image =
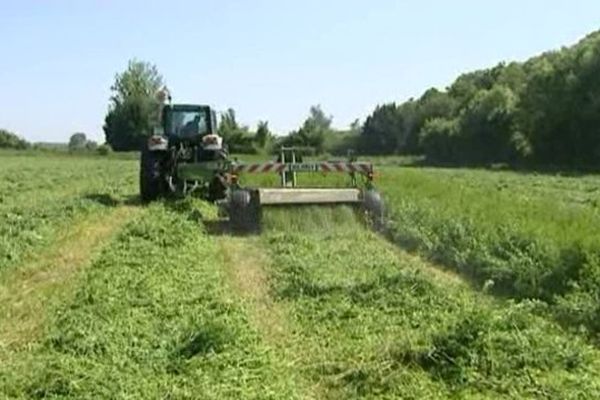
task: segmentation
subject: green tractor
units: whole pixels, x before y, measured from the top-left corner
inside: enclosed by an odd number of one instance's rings
[[[218,204],[223,215],[228,217],[232,229],[239,231],[257,231],[260,226],[262,206],[289,206],[309,204],[355,204],[367,214],[375,226],[382,226],[384,210],[382,199],[373,184],[373,167],[371,163],[359,162],[353,157],[348,160],[302,162],[299,148],[281,148],[277,160],[258,163],[241,163],[229,156],[227,146],[217,132],[216,113],[209,106],[182,104],[178,105],[166,104],[161,109],[161,127],[149,138],[141,154],[140,177],[140,193],[142,201],[149,202],[166,195],[187,196],[194,193],[207,200]],[[300,188],[297,184],[297,174],[302,172],[345,173],[350,176],[348,188]],[[275,173],[280,175],[280,188],[252,188],[241,186],[240,174]]]
[[[216,113],[207,105],[172,105],[168,104],[162,108],[161,127],[148,140],[141,153],[140,184],[140,196],[145,203],[167,194],[177,194],[184,196],[196,191],[209,200],[214,201],[225,198],[228,185],[226,181],[226,173],[229,164],[227,147],[223,143],[222,138],[216,134]]]

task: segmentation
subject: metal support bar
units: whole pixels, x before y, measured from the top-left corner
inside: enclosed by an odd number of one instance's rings
[[[261,205],[274,205],[297,204],[351,204],[358,203],[362,201],[360,189],[328,189],[322,188],[318,189],[292,188],[261,188],[257,189],[259,200]]]

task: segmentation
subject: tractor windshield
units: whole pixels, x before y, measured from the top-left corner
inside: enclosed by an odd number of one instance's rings
[[[168,128],[168,132],[175,136],[182,138],[191,138],[205,135],[205,134],[209,133],[209,127],[208,114],[203,110],[192,110],[188,111],[178,110],[174,110],[171,114]]]

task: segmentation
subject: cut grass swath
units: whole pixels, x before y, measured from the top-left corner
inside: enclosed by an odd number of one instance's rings
[[[128,397],[137,398],[294,398],[302,390],[295,387],[292,377],[281,373],[287,369],[275,360],[249,324],[245,314],[236,302],[237,296],[229,291],[220,255],[214,240],[202,233],[201,226],[184,213],[167,209],[160,203],[149,208],[142,219],[130,225],[101,255],[88,270],[72,303],[65,305],[50,323],[48,335],[39,347],[10,364],[0,366],[0,392],[9,397],[118,398]]]
[[[303,372],[315,382],[325,382],[327,396],[332,398],[379,397],[445,398],[449,397],[520,398],[532,396],[557,396],[563,398],[592,398],[600,394],[598,370],[600,355],[595,349],[532,313],[528,304],[498,304],[459,285],[444,282],[427,274],[420,261],[412,257],[404,257],[383,240],[370,232],[352,227],[317,232],[278,227],[267,233],[262,239],[272,258],[273,294],[277,300],[288,307],[297,331],[295,346],[302,358]]]
[[[26,156],[20,157],[2,155],[2,169],[0,173],[0,273],[11,266],[17,265],[52,243],[58,232],[80,217],[101,211],[107,207],[112,207],[127,200],[126,196],[135,193],[136,185],[135,164],[130,161],[110,161],[98,159],[63,157]]]

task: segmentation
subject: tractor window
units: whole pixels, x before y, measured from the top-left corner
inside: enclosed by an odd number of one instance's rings
[[[199,110],[197,111],[174,111],[171,116],[170,125],[168,130],[174,135],[182,138],[187,137],[204,136],[208,131],[208,125],[207,116],[205,112]]]

